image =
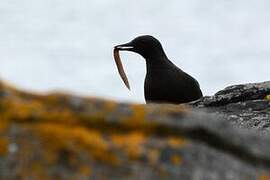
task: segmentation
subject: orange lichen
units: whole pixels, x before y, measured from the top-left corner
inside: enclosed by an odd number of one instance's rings
[[[142,105],[130,105],[130,107],[129,107],[132,114],[131,115],[122,117],[122,121],[121,122],[123,126],[130,128],[135,128],[135,129],[139,128],[143,126],[148,123],[145,120],[146,116],[146,112],[144,106]]]
[[[187,144],[187,140],[183,138],[179,137],[169,137],[168,142],[169,146],[173,147],[174,148],[178,148],[183,146]]]
[[[111,111],[115,110],[116,106],[117,108],[117,103],[113,101],[106,101],[106,103],[104,103],[104,108],[107,112],[111,112]],[[102,110],[103,112],[103,109]]]
[[[5,120],[0,118],[0,123],[1,121],[0,126],[0,133],[4,131],[8,128],[8,123],[3,121]]]
[[[34,132],[40,135],[41,139],[46,143],[46,147],[55,154],[64,150],[70,151],[74,151],[78,150],[85,149],[96,159],[100,161],[104,161],[109,162],[113,164],[117,163],[117,158],[113,154],[109,152],[108,144],[107,143],[99,132],[95,130],[91,130],[81,127],[75,127],[62,125],[52,124],[42,124],[36,125],[33,129]],[[55,157],[51,158],[55,160]]]
[[[258,179],[259,180],[270,180],[270,175],[262,174],[264,175],[260,175]]]
[[[12,92],[0,100],[0,107],[4,110],[1,115],[1,119],[4,119],[8,121],[19,122],[32,122],[36,123],[43,122],[47,122],[71,124],[78,124],[91,127],[106,128],[117,127],[118,130],[124,130],[135,129],[151,133],[158,129],[157,123],[153,122],[154,118],[151,114],[153,113],[162,118],[175,113],[181,115],[187,110],[183,106],[167,105],[151,105],[147,106],[138,104],[131,105],[125,104],[123,111],[119,110],[119,104],[113,101],[106,101],[101,99],[91,98],[85,98],[75,97],[65,94],[56,93],[48,95],[32,94],[5,87],[2,83],[0,89],[5,91]],[[117,120],[110,121],[110,118],[117,118]]]
[[[181,156],[179,155],[172,155],[170,158],[170,159],[172,163],[172,164],[177,165],[181,165],[183,161]]]
[[[92,172],[90,167],[86,165],[81,165],[79,168],[79,172],[82,174],[87,175],[85,176],[90,176]]]
[[[142,153],[142,145],[146,142],[146,138],[145,135],[140,132],[130,132],[132,133],[117,135],[111,135],[111,139],[113,144],[117,147],[122,149],[128,156],[131,159],[138,159]]]
[[[0,156],[5,156],[8,152],[8,140],[4,138],[0,138]]]
[[[157,149],[150,149],[148,152],[148,157],[149,163],[153,164],[157,164],[160,157],[160,151]]]
[[[23,120],[28,119],[31,115],[31,117],[35,117],[34,116],[42,113],[42,106],[40,102],[35,101],[31,101],[27,102],[28,101],[15,100],[17,101],[5,101],[6,113],[6,114],[8,117],[9,118],[16,118],[16,120]]]
[[[18,127],[23,133],[27,132],[27,136],[22,138],[18,142],[14,142],[20,149],[13,155],[19,157],[20,168],[19,177],[30,177],[38,179],[46,178],[50,170],[46,169],[48,167],[63,166],[77,172],[77,175],[90,176],[95,174],[94,170],[95,164],[123,166],[130,160],[143,160],[147,159],[151,165],[158,166],[161,153],[158,146],[166,147],[168,146],[178,149],[188,142],[177,134],[170,133],[169,128],[160,121],[154,121],[157,119],[162,120],[168,116],[182,115],[187,110],[181,106],[165,105],[120,104],[113,101],[109,101],[95,98],[81,98],[66,94],[55,93],[50,95],[32,94],[17,90],[12,87],[7,87],[0,82],[0,90],[5,95],[0,98],[0,130],[5,134],[4,130],[12,126]],[[7,142],[0,139],[0,155],[6,153],[8,146]],[[174,154],[170,160],[173,164],[178,165],[182,163],[181,157]],[[30,158],[34,152],[35,158]],[[158,139],[157,146],[155,142]]]
[[[44,180],[49,179],[49,177],[48,173],[44,170],[44,166],[39,162],[36,162],[32,164],[31,167],[31,171],[27,170],[29,169],[24,169],[27,171],[23,172],[26,174],[22,177],[29,177],[29,176],[33,178],[34,179]]]

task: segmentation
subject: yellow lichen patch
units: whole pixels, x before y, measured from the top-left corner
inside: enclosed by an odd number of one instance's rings
[[[131,105],[129,106],[131,113],[131,115],[126,116],[122,117],[122,125],[125,127],[129,128],[140,129],[140,128],[145,126],[150,123],[146,121],[146,114],[147,114],[144,106],[142,105]]]
[[[183,138],[179,137],[169,137],[168,140],[168,144],[170,147],[177,148],[181,147],[187,144],[187,140]]]
[[[267,95],[266,98],[269,102],[270,100],[270,95]]]
[[[117,158],[113,154],[109,152],[109,148],[107,143],[99,132],[95,130],[91,130],[81,127],[75,127],[62,125],[52,124],[40,124],[33,127],[33,131],[39,135],[45,144],[46,148],[48,148],[47,152],[52,152],[57,155],[60,151],[76,152],[84,149],[89,152],[91,156],[95,159],[101,161],[107,162],[113,164],[117,164]],[[51,159],[55,159],[54,157]]]
[[[87,175],[85,176],[90,176],[92,172],[90,167],[86,165],[81,165],[79,168],[79,172],[82,174]]]
[[[22,120],[29,119],[29,117],[33,117],[35,115],[42,114],[42,105],[40,102],[34,101],[29,101],[29,102],[17,100],[15,101],[7,101],[5,102],[6,112],[7,118],[10,118],[18,120]]]
[[[144,106],[142,105],[132,105],[131,108],[133,110],[133,114],[132,118],[129,119],[131,120],[144,120],[146,116],[146,112]]]
[[[153,164],[157,164],[160,157],[160,151],[157,149],[150,149],[147,154],[148,156],[149,163]]]
[[[183,161],[181,156],[179,155],[172,155],[170,158],[172,164],[177,165],[181,165]]]
[[[176,114],[182,115],[185,110],[185,108],[181,106],[169,105],[149,105],[132,104],[123,106],[124,108],[119,104],[113,101],[109,101],[93,98],[77,98],[67,94],[54,93],[49,95],[33,94],[28,93],[14,89],[7,89],[4,84],[2,88],[5,91],[11,92],[0,101],[1,108],[5,110],[1,114],[1,119],[9,121],[25,123],[29,122],[34,123],[61,123],[86,126],[91,128],[106,129],[113,127],[117,127],[118,130],[137,130],[144,131],[146,133],[155,133],[155,130],[159,131],[158,125],[157,121],[151,121],[158,117],[161,119],[164,117]],[[116,120],[110,122],[110,118],[115,118]],[[155,114],[154,118],[151,114]]]
[[[6,122],[2,122],[5,120],[0,118],[0,133],[4,131],[8,128],[8,123]]]
[[[262,174],[264,175],[260,175],[258,179],[259,180],[270,180],[270,175]]]
[[[142,153],[143,144],[145,143],[147,139],[146,139],[145,135],[140,132],[130,132],[132,133],[117,135],[111,135],[111,139],[113,144],[117,147],[121,149],[127,154],[130,159],[138,159]]]
[[[108,112],[112,111],[116,108],[118,104],[116,102],[112,101],[103,101],[107,103],[104,103],[104,110],[108,111]]]
[[[78,117],[73,113],[67,110],[63,110],[59,111],[50,111],[46,113],[46,112],[43,113],[38,120],[40,122],[47,122],[60,123],[64,123],[66,125],[71,124],[75,124],[79,121],[77,121]]]
[[[258,180],[270,180],[270,176],[268,175],[261,175]]]
[[[28,172],[23,176],[26,177],[32,177],[34,179],[44,180],[49,179],[49,176],[46,170],[44,170],[44,166],[39,162],[36,162],[32,164],[30,169],[32,170],[26,169],[27,170],[23,173]]]
[[[27,99],[11,98],[10,99],[6,99],[2,101],[3,107],[1,107],[5,110],[1,115],[1,119],[8,121],[12,120],[13,121],[19,122],[40,121],[38,122],[45,121],[61,122],[70,123],[74,123],[76,119],[76,115],[71,111],[67,109],[61,107],[61,105],[60,105],[56,107],[51,106],[45,102],[41,101],[40,102],[40,98],[36,98],[35,100],[31,99]]]
[[[8,143],[7,139],[3,138],[0,138],[0,156],[5,156],[8,152]]]

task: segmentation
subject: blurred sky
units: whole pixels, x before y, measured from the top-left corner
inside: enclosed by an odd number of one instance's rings
[[[270,1],[264,0],[249,1],[245,0],[221,0],[217,1],[209,0],[172,0],[168,1],[158,0],[138,0],[134,1],[118,0],[109,1],[101,0],[82,0],[78,1],[68,0],[9,0],[0,2],[0,77],[13,83],[22,88],[44,92],[44,91],[65,90],[85,95],[98,96],[124,101],[144,102],[143,89],[143,84],[145,73],[145,61],[138,55],[126,52],[121,55],[131,86],[131,92],[126,89],[117,72],[112,55],[112,49],[114,45],[127,42],[139,35],[150,34],[158,38],[162,43],[168,57],[183,70],[195,77],[199,82],[205,95],[210,95],[227,86],[239,83],[256,82],[269,80],[270,74],[269,70],[270,66]]]

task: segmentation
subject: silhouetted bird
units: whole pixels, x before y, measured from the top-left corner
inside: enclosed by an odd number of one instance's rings
[[[167,57],[163,49],[161,43],[157,39],[152,36],[148,35],[143,35],[145,36],[140,36],[128,43],[116,46],[115,45],[115,49],[123,51],[130,51],[135,52],[139,54],[145,58],[147,67],[147,72],[144,85],[144,89],[145,99],[147,103],[172,103],[177,104],[184,103],[196,100],[202,97],[202,93],[200,89],[199,83],[192,77],[183,71],[171,62]]]

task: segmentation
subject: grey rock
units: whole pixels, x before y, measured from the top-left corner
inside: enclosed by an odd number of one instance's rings
[[[265,97],[270,94],[270,81],[266,82],[231,86],[217,93],[213,96],[209,97],[205,97],[195,102],[189,103],[192,105],[199,109],[200,109],[209,113],[215,114],[223,117],[233,124],[242,128],[252,129],[264,134],[270,134],[270,102]]]

